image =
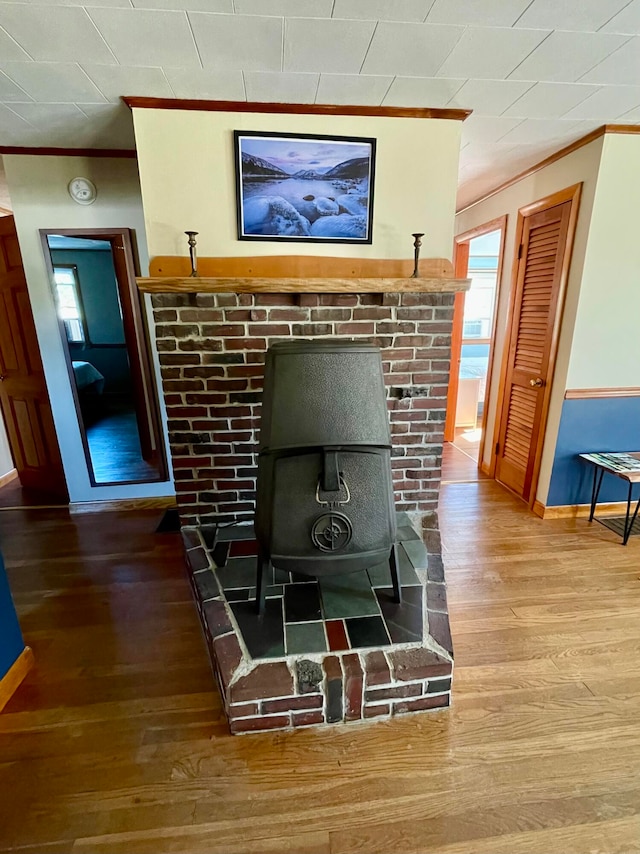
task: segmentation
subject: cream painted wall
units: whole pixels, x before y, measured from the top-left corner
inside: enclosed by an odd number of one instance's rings
[[[256,114],[248,113],[133,109],[149,253],[151,257],[158,255],[188,255],[185,229],[198,231],[198,253],[202,256],[236,256],[302,254],[349,257],[395,258],[413,257],[413,232],[424,232],[422,256],[451,258],[461,121],[376,117]],[[252,241],[237,241],[233,138],[235,129],[377,138],[373,239],[372,245]]]
[[[537,492],[537,500],[546,503],[564,394],[566,390],[573,336],[590,231],[591,218],[603,146],[603,136],[558,161],[519,181],[514,185],[463,211],[456,218],[455,233],[460,234],[507,213],[508,219],[496,332],[496,344],[493,374],[490,381],[490,401],[486,422],[489,438],[486,444],[484,462],[489,463],[491,455],[491,439],[494,431],[500,372],[507,326],[518,209],[569,186],[582,182],[582,192],[563,316]]]
[[[607,134],[604,140],[584,270],[578,305],[567,383],[568,388],[595,388],[640,387],[640,336],[638,325],[640,318],[640,244],[637,213],[640,202],[640,138],[635,135]]]
[[[141,272],[148,272],[148,259],[136,160],[131,159],[8,155],[3,158],[22,255],[51,404],[71,501],[78,502],[172,495],[174,490],[170,483],[92,487],[89,480],[51,289],[46,270],[39,228],[91,228],[126,227],[135,230]],[[73,202],[67,192],[68,181],[77,176],[89,177],[98,187],[98,198],[92,206],[82,206]],[[155,365],[159,384],[159,366]]]

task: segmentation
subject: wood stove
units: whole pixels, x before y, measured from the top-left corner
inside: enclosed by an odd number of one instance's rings
[[[271,567],[316,577],[363,570],[388,561],[395,601],[401,601],[395,545],[396,525],[390,457],[391,443],[380,349],[370,344],[337,339],[281,341],[267,349],[258,462],[255,529],[260,551],[257,562],[257,608],[261,614],[264,609],[266,571]]]

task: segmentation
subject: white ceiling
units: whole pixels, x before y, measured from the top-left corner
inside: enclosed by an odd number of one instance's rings
[[[134,147],[131,115],[118,99],[123,95],[285,102],[464,108],[474,110],[463,126],[459,201],[462,205],[604,123],[640,124],[640,0],[30,0],[19,2],[0,1],[0,145],[123,148]]]

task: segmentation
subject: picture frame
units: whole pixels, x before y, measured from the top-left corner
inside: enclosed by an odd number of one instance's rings
[[[372,235],[376,140],[371,138],[235,130],[234,135],[237,222],[238,240],[372,244]]]

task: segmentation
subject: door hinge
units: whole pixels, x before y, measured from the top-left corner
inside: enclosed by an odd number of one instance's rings
[[[523,244],[521,243],[518,248],[518,255],[517,257],[519,261],[522,257],[523,251]]]

